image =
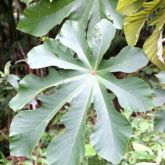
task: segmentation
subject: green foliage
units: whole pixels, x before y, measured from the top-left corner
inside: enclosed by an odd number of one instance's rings
[[[160,164],[164,164],[165,157],[164,153],[165,153],[164,147],[165,143],[165,135],[162,133],[160,133],[154,132],[154,115],[151,113],[147,113],[149,114],[142,114],[134,118],[131,117],[130,120],[132,124],[133,130],[134,130],[132,140],[131,138],[130,148],[128,152],[127,151],[125,159],[127,163],[127,164],[131,165],[138,164],[155,164],[153,165]]]
[[[22,0],[27,6],[17,26],[20,31],[27,33],[40,38],[42,44],[34,47],[28,52],[26,61],[30,68],[29,70],[49,70],[44,76],[39,76],[32,74],[27,75],[19,81],[18,77],[10,73],[10,63],[7,64],[3,72],[0,72],[3,81],[7,81],[17,90],[17,94],[9,103],[10,107],[17,113],[12,122],[10,128],[10,146],[11,156],[14,161],[11,163],[17,163],[14,156],[18,157],[23,156],[23,164],[82,165],[110,165],[114,164],[125,165],[134,165],[163,164],[165,159],[164,142],[165,138],[163,133],[157,131],[165,131],[164,122],[164,107],[165,99],[164,92],[165,76],[164,72],[160,72],[157,76],[160,82],[160,85],[153,79],[157,79],[153,75],[159,71],[146,68],[140,72],[138,71],[147,65],[149,61],[145,54],[149,57],[149,59],[161,69],[165,69],[164,60],[163,34],[164,26],[164,1],[158,0],[153,0],[149,1],[145,0],[82,0]],[[151,26],[149,33],[152,32],[151,36],[146,40],[143,47],[144,51],[140,48],[134,47],[140,39],[140,45],[145,38],[139,38],[143,27]],[[122,28],[124,22],[124,30],[129,46],[126,46]],[[3,154],[1,154],[3,158],[0,161],[8,165],[8,162]],[[144,77],[150,83],[150,87],[143,79]],[[119,12],[126,16],[124,17],[116,11],[116,7]],[[54,39],[49,37],[54,35]],[[152,79],[147,79],[150,75]],[[38,106],[30,106],[34,104]],[[153,112],[149,112],[152,108]],[[151,87],[154,88],[152,92]]]
[[[131,140],[127,151],[123,158],[123,160],[117,165],[136,165],[134,164],[146,165],[150,164],[154,165],[158,164],[162,165],[164,164],[165,156],[165,135],[164,133],[160,133],[154,132],[153,127],[154,122],[153,121],[154,115],[151,113],[146,114],[148,115],[143,114],[143,113],[136,117],[130,117],[130,115],[126,113],[125,112],[124,116],[129,116],[128,119],[132,126],[133,130],[133,132]],[[24,165],[28,165],[34,163],[38,164],[40,163],[43,165],[47,165],[48,163],[46,160],[46,148],[45,148],[48,144],[52,137],[57,136],[57,131],[53,129],[54,125],[56,125],[60,124],[60,122],[56,120],[54,120],[51,124],[51,126],[43,136],[38,146],[33,153],[33,156],[20,164]],[[104,160],[97,156],[91,145],[86,142],[85,149],[86,147],[85,157],[82,164],[85,165],[112,165],[111,163]],[[2,157],[0,160],[6,164],[12,164],[12,162],[8,161],[7,161],[4,156],[2,160]],[[89,132],[93,130],[88,126]],[[94,113],[91,110],[90,113]],[[64,112],[60,112],[61,114]],[[89,122],[88,125],[89,126]]]
[[[161,71],[158,75],[157,73],[157,78],[158,78],[160,83],[162,87],[163,88],[164,88],[165,80],[165,72],[163,71]]]
[[[18,29],[20,29],[25,32],[27,32],[31,34],[35,34],[36,36],[40,36],[44,35],[49,31],[56,25],[61,23],[65,17],[67,17],[71,9],[71,2],[72,4],[73,0],[66,0],[60,1],[62,0],[57,0],[51,3],[50,2],[46,0],[47,1],[42,0],[44,1],[39,1],[35,6],[31,6],[27,9],[26,9],[24,13],[24,17],[18,25]]]
[[[148,26],[154,26],[154,30],[150,37],[146,40],[143,47],[146,54],[151,61],[153,63],[162,69],[165,69],[164,58],[163,38],[163,33],[164,27],[165,21],[164,23],[165,9],[164,11],[165,6],[165,2],[160,0],[154,0],[150,1],[142,0],[135,0],[131,1],[119,0],[117,10],[126,15],[126,17],[124,23],[124,30],[126,37],[126,39],[129,45],[132,46],[136,45],[137,42],[139,38],[139,36],[143,26],[144,26],[146,22]]]
[[[85,132],[85,124],[87,116],[87,112],[93,102],[96,111],[98,120],[95,126],[90,139],[92,144],[98,155],[107,160],[116,163],[120,162],[127,148],[128,142],[132,131],[129,123],[122,114],[118,113],[113,106],[112,101],[114,97],[112,94],[107,93],[107,89],[111,90],[117,97],[121,106],[131,112],[136,111],[140,111],[144,112],[150,110],[153,106],[151,95],[151,91],[149,87],[143,80],[134,77],[121,80],[116,79],[112,74],[113,72],[122,71],[129,73],[134,72],[149,63],[142,50],[138,48],[125,47],[116,57],[106,60],[102,60],[115,34],[115,27],[108,21],[104,19],[96,24],[93,34],[86,39],[85,25],[82,22],[68,21],[64,24],[59,34],[55,40],[51,39],[46,40],[45,43],[32,49],[28,54],[28,63],[33,69],[51,66],[55,66],[63,69],[50,71],[48,77],[38,78],[33,75],[29,75],[20,81],[20,85],[18,90],[18,94],[10,101],[10,106],[16,111],[22,109],[24,106],[35,98],[41,102],[40,108],[33,110],[27,110],[18,113],[11,124],[10,135],[10,144],[11,154],[17,156],[30,156],[34,148],[38,143],[51,119],[56,115],[59,110],[69,103],[69,110],[62,118],[62,122],[65,126],[65,131],[58,136],[54,138],[48,147],[47,157],[49,164],[66,164],[77,165],[82,162],[85,152],[84,138]],[[46,96],[44,91],[51,87],[56,87],[55,93]],[[122,61],[118,61],[119,57],[121,57]],[[131,66],[126,69],[124,66]],[[141,63],[137,63],[137,58]],[[62,158],[65,154],[65,160]]]
[[[59,0],[55,0],[51,2],[48,0],[42,0],[36,3],[34,3],[31,7],[31,5],[26,9],[25,9],[23,18],[20,21],[17,28],[22,31],[31,34],[35,36],[41,36],[45,35],[55,26],[60,24],[66,20],[68,19],[71,20],[82,21],[87,24],[88,24],[88,31],[90,35],[92,32],[93,26],[97,23],[102,19],[105,18],[113,21],[115,27],[121,29],[122,27],[123,21],[123,17],[115,11],[116,5],[117,5],[117,1],[113,0],[109,1],[109,0],[102,1],[102,0],[62,0],[64,1]]]
[[[155,130],[162,132],[164,132],[165,130],[165,113],[164,109],[165,99],[165,74],[164,71],[161,72],[155,76],[159,79],[160,87],[160,88],[156,90],[155,95],[154,101],[159,108],[158,110],[160,110],[156,113],[155,118]]]

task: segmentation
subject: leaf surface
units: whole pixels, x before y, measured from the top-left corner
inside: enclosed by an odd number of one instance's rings
[[[72,21],[67,21],[64,25],[58,37],[57,37],[60,41],[63,44],[67,47],[68,47],[77,53],[78,58],[87,64],[89,68],[92,68],[91,63],[92,62],[90,58],[91,56],[91,51],[90,51],[88,43],[86,42],[85,35],[85,29],[84,25],[80,22]]]
[[[72,2],[73,4],[74,0],[56,0],[52,2],[41,0],[41,1],[36,4],[36,5],[28,7],[29,8],[25,9],[23,18],[22,18],[17,27],[20,30],[27,33],[37,36],[41,36],[45,35],[55,26],[59,24],[63,21],[64,18],[68,16],[72,7]]]
[[[144,0],[130,0],[132,1],[128,0],[119,0],[117,6],[117,11],[118,11],[126,15],[132,14],[133,13],[137,11],[142,7],[142,2],[143,4]]]
[[[92,52],[93,55],[95,60],[95,64],[94,69],[96,70],[99,64],[102,59],[104,54],[105,54],[109,47],[111,42],[115,35],[116,30],[115,29],[113,25],[108,21],[104,19],[102,20],[97,24],[96,24],[95,28],[93,32],[92,42],[90,44]]]
[[[165,112],[163,111],[159,111],[161,112],[156,113],[154,124],[155,128],[156,131],[165,132]]]
[[[104,74],[106,75],[101,75],[100,80],[106,87],[107,88],[113,92],[117,97],[121,106],[127,110],[133,112],[143,112],[148,111],[153,107],[153,103],[151,98],[151,94],[152,92],[148,85],[144,81],[140,79],[135,77],[122,79],[123,80],[117,80],[114,76],[109,74]]]
[[[51,39],[49,39],[42,45],[36,47],[31,50],[28,54],[28,63],[32,69],[45,68],[43,67],[55,66],[61,68],[76,70],[83,70],[83,71],[87,70],[80,61],[76,60],[73,56],[73,54],[70,50],[65,47],[58,41]],[[38,60],[39,59],[41,60]]]
[[[62,0],[64,1],[58,0],[53,0],[52,2],[43,0],[40,1],[34,4],[30,6],[30,5],[25,9],[23,17],[20,20],[17,28],[22,31],[33,35],[38,37],[41,36],[45,35],[54,27],[66,21],[64,20],[66,19],[73,20],[81,22],[86,26],[88,23],[88,29],[92,30],[94,25],[104,18],[109,20],[113,22],[114,26],[118,29],[121,29],[123,25],[123,16],[122,16],[116,11],[117,1],[115,0],[103,0],[105,1],[99,0]],[[25,0],[23,1],[27,3],[31,1]]]
[[[80,161],[82,163],[85,152],[85,141],[84,143],[85,137],[84,138],[85,132],[84,133],[86,119],[87,111],[89,108],[91,103],[92,89],[90,83],[87,81],[85,86],[87,87],[81,91],[73,100],[72,99],[71,106],[68,113],[63,116],[62,121],[65,126],[66,126],[66,130],[59,136],[53,140],[50,144],[48,148],[48,160],[50,165],[55,165],[53,164],[59,165],[63,164],[64,165],[80,165]],[[64,156],[65,154],[65,158],[64,160]]]
[[[124,25],[124,30],[126,37],[126,39],[128,43],[130,46],[134,46],[137,42],[139,37],[140,32],[145,22],[151,13],[159,3],[161,1],[159,0],[154,0],[150,2],[144,2],[142,6],[143,8],[143,10],[136,13],[130,15],[125,18]]]
[[[128,47],[123,48],[117,56],[113,57],[112,57],[108,60],[102,60],[102,62],[101,64],[98,72],[120,72],[131,73],[137,71],[137,70],[142,68],[142,67],[146,66],[149,61],[145,55],[142,49],[133,47],[126,46]]]
[[[41,107],[35,110],[27,110],[19,113],[14,119],[11,125],[10,132],[10,143],[11,141],[10,147],[11,155],[20,156],[29,156],[31,155],[34,148],[37,144],[44,132],[46,127],[50,121],[61,108],[77,94],[84,85],[82,82],[82,79],[81,81],[79,80],[66,85],[57,91],[55,94],[47,96],[40,96],[39,99],[42,103]]]
[[[96,110],[97,114],[97,120],[95,128],[93,133],[91,136],[91,142],[98,154],[105,159],[114,163],[114,164],[118,164],[121,160],[123,158],[123,154],[125,153],[128,143],[130,137],[132,132],[131,127],[128,121],[119,113],[115,110],[112,104],[112,96],[106,92],[106,88],[102,85],[101,85],[97,83],[95,84],[94,93],[94,106]]]
[[[28,103],[34,99],[35,97],[46,89],[53,86],[57,86],[65,82],[69,82],[77,78],[81,77],[80,74],[80,73],[71,71],[67,73],[67,72],[64,73],[63,71],[59,72],[58,72],[54,70],[50,70],[50,72],[48,76],[41,78],[31,74],[31,75],[24,76],[26,77],[19,82],[19,88],[17,94],[10,102],[10,106],[14,111],[21,109]]]

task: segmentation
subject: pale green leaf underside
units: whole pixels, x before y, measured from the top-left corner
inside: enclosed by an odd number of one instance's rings
[[[81,161],[82,163],[85,152],[85,126],[87,111],[89,108],[91,103],[92,89],[90,82],[86,82],[86,88],[85,88],[73,99],[71,103],[71,107],[69,108],[69,112],[63,116],[62,121],[65,125],[66,126],[66,130],[60,135],[51,142],[48,148],[48,161],[50,165],[79,165]],[[64,160],[64,156],[65,154],[65,158]]]
[[[97,24],[96,24],[95,28],[93,32],[93,38],[92,38],[90,43],[89,44],[91,48],[93,57],[94,57],[95,62],[94,67],[95,71],[96,70],[103,57],[104,53],[105,54],[109,47],[111,42],[115,35],[116,30],[112,24],[108,21],[104,19],[102,20]]]
[[[99,68],[99,72],[120,72],[131,73],[137,71],[137,70],[142,68],[142,67],[146,66],[149,61],[145,55],[142,49],[134,47],[130,47],[128,46],[124,48],[120,51],[120,53],[115,57],[113,57],[108,60],[102,60],[102,62]]]
[[[61,68],[76,70],[88,70],[84,68],[86,67],[81,65],[84,65],[81,63],[73,57],[73,53],[68,49],[65,47],[58,41],[51,39],[49,39],[42,45],[36,47],[31,50],[28,54],[28,63],[32,69],[41,68],[52,66],[55,66]],[[39,59],[41,60],[38,60]]]
[[[159,112],[156,113],[154,124],[156,132],[157,131],[165,132],[165,111],[161,111]]]
[[[106,88],[103,85],[95,83],[94,94],[94,106],[96,110],[97,114],[98,121],[97,121],[94,132],[91,136],[91,142],[93,145],[98,154],[105,159],[111,161],[116,164],[120,162],[123,157],[124,153],[126,150],[131,133],[132,133],[130,124],[128,122],[122,115],[115,110],[112,104],[112,96],[106,92]]]
[[[106,19],[112,22],[115,28],[120,29],[122,29],[123,23],[123,16],[122,16],[116,11],[117,1],[115,0],[110,0],[112,1],[106,0],[92,0],[93,2],[93,4],[90,10],[89,16],[86,18],[88,18],[87,22],[88,20],[87,37],[90,41],[93,36],[93,30],[95,25],[103,19]],[[85,0],[88,1],[85,3],[89,2],[89,0]]]
[[[90,69],[92,68],[91,63],[92,62],[90,58],[91,56],[91,52],[89,48],[89,46],[86,41],[85,34],[85,27],[81,22],[71,21],[67,21],[63,26],[63,27],[58,37],[57,37],[60,41],[63,44],[67,47],[68,47],[73,50],[73,51],[77,53],[77,55],[81,61],[82,60],[85,64],[86,63]]]
[[[53,86],[57,86],[66,82],[69,82],[77,78],[81,77],[80,72],[76,72],[72,71],[64,72],[62,71],[58,72],[52,69],[50,70],[49,71],[49,75],[45,76],[47,77],[40,78],[34,75],[28,75],[23,79],[20,81],[19,86],[18,92],[16,96],[11,100],[9,104],[10,106],[13,110],[17,110],[21,109],[28,103],[34,99],[35,97],[46,89]]]
[[[101,18],[105,18],[112,21],[115,27],[115,28],[120,29],[122,29],[124,17],[117,12],[116,10],[117,4],[118,2],[115,0],[99,0],[99,4],[100,16]]]
[[[27,110],[19,113],[14,119],[11,125],[10,132],[10,140],[11,144],[10,147],[11,155],[20,156],[30,156],[34,148],[37,144],[39,140],[44,132],[46,127],[50,121],[55,115],[66,103],[71,101],[75,96],[78,92],[84,88],[84,83],[81,78],[80,80],[74,81],[68,84],[67,84],[58,90],[55,94],[47,96],[40,96],[39,99],[42,103],[42,105],[39,109],[33,110]]]
[[[154,104],[154,106],[159,107],[159,106],[163,106],[165,103],[165,90],[163,89],[161,89],[157,88],[153,90],[154,96],[153,100]]]
[[[144,81],[140,79],[135,77],[122,79],[123,80],[117,80],[113,75],[107,74],[105,74],[100,77],[99,76],[100,81],[106,86],[106,88],[110,89],[117,97],[121,106],[127,110],[129,111],[133,111],[138,112],[138,111],[143,112],[150,110],[153,106],[153,103],[151,97],[152,92],[148,85]]]

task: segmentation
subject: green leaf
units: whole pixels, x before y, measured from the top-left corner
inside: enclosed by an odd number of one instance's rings
[[[113,38],[114,38],[116,30],[115,29],[113,25],[108,21],[104,19],[102,20],[97,24],[96,24],[95,28],[93,32],[93,37],[91,42],[90,45],[92,51],[92,55],[93,55],[95,60],[95,64],[94,69],[96,70],[99,64],[102,59],[104,54],[105,54],[109,47]]]
[[[100,77],[99,76],[100,81],[117,96],[118,99],[121,106],[127,110],[133,112],[133,111],[136,112],[136,111],[143,112],[151,110],[152,106],[153,108],[153,103],[151,97],[152,92],[148,85],[144,81],[140,79],[135,77],[122,79],[123,80],[117,80],[113,75],[107,74],[105,74]]]
[[[138,152],[140,151],[135,151],[132,153],[133,157],[137,158],[139,160],[143,160],[141,161],[146,160],[150,161],[148,160],[153,161],[154,161],[155,157],[152,155],[151,155],[148,153],[144,151]]]
[[[165,53],[163,49],[163,42],[162,44],[163,37],[163,33],[165,21],[164,22],[165,13],[165,9],[161,9],[156,15],[150,22],[151,25],[155,25],[156,27],[154,31],[150,37],[146,40],[144,46],[144,50],[145,52],[152,62],[153,63],[159,67],[159,68],[164,69],[165,69],[165,64],[164,55]],[[164,6],[165,4],[162,4]],[[161,7],[161,3],[160,6]]]
[[[48,148],[48,152],[47,157],[48,155],[48,161],[50,165],[55,165],[53,164],[59,165],[63,164],[64,165],[80,165],[80,161],[82,163],[85,152],[84,131],[87,111],[90,106],[91,102],[91,96],[92,92],[91,89],[91,85],[89,82],[85,84],[89,86],[78,95],[75,97],[71,103],[71,106],[69,111],[62,119],[62,121],[66,127],[66,129],[64,133],[53,140],[50,144]],[[65,155],[65,160],[64,158]]]
[[[7,81],[16,89],[18,89],[18,81],[21,79],[19,77],[13,74],[9,74],[7,77]]]
[[[143,47],[144,47],[144,50],[146,54],[153,64],[154,64],[160,68],[164,70],[165,68],[165,66],[163,54],[164,54],[162,42],[162,35],[163,31],[155,30],[151,36],[146,40]]]
[[[11,61],[8,61],[5,65],[4,69],[4,73],[6,76],[10,74]]]
[[[136,163],[136,165],[159,165],[156,163],[144,162],[139,162],[141,163]]]
[[[125,18],[124,25],[124,30],[126,37],[126,39],[128,43],[130,46],[134,46],[137,42],[139,37],[140,32],[145,22],[151,13],[159,3],[161,1],[159,0],[154,0],[150,2],[144,2],[142,6],[143,10],[140,11],[136,13],[130,15]]]
[[[71,20],[74,20],[82,22],[85,26],[89,25],[88,27],[89,31],[92,31],[94,25],[104,18],[109,20],[113,22],[114,26],[118,29],[121,29],[123,25],[123,16],[119,14],[116,10],[117,2],[116,0],[103,0],[105,1],[99,0],[62,0],[64,1],[58,0],[50,2],[49,1],[49,0],[46,1],[44,0],[39,1],[39,2],[27,7],[24,12],[24,14],[19,23],[17,28],[22,31],[31,34],[35,36],[41,36],[45,35],[55,26],[60,24],[67,18]],[[31,1],[26,1],[24,0],[24,2],[28,3]]]
[[[140,143],[133,142],[133,144],[132,144],[135,151],[142,152],[140,151],[144,152],[143,151],[147,152],[151,155],[154,156],[154,154],[150,148],[142,144],[138,144]]]
[[[154,104],[156,107],[161,106],[164,104],[165,104],[165,90],[161,89],[154,89],[153,93],[154,91],[154,99],[153,97]]]
[[[21,2],[28,4],[33,1],[31,0],[21,0]]]
[[[154,26],[155,29],[152,34],[145,42],[143,47],[145,53],[151,61],[154,64],[161,69],[165,70],[165,64],[164,66],[165,61],[164,58],[165,52],[164,52],[162,40],[163,40],[163,30],[165,22],[163,18],[164,18],[165,14],[165,10],[164,8],[165,2],[160,0],[146,1],[146,2],[142,0],[139,1],[135,0],[131,1],[125,0],[127,1],[119,0],[118,7],[118,11],[121,11],[122,13],[126,13],[127,15],[124,22],[124,30],[126,38],[127,41],[130,46],[135,46],[139,38],[140,32],[142,29],[145,23],[146,23],[145,30],[147,26]]]
[[[165,71],[161,71],[160,73],[155,76],[159,79],[159,80],[161,84],[165,84]]]
[[[122,29],[123,25],[123,18],[124,20],[123,16],[116,11],[117,5],[117,1],[115,0],[103,0],[105,1],[99,0],[99,6],[100,16],[101,18],[105,18],[112,21],[115,27],[115,28],[120,29]]]
[[[114,163],[114,164],[118,164],[121,160],[123,158],[123,154],[125,153],[128,143],[130,137],[132,132],[131,127],[128,121],[119,113],[115,110],[112,104],[112,97],[106,92],[106,88],[101,85],[96,83],[95,85],[94,92],[94,106],[96,110],[97,114],[97,118],[98,120],[96,124],[94,132],[91,136],[91,142],[95,149],[98,154],[103,158]]]
[[[142,2],[143,4],[144,0],[130,0],[132,1],[128,0],[119,0],[117,6],[117,11],[121,12],[123,14],[128,15],[133,13],[137,11],[142,7]]]
[[[91,144],[86,144],[85,147],[85,157],[95,156],[96,155],[96,151],[94,149]]]
[[[163,111],[159,111],[161,112],[157,112],[155,116],[154,125],[154,129],[157,131],[165,132],[165,112]]]
[[[143,51],[139,48],[137,48],[126,46],[128,47],[123,48],[120,52],[116,57],[113,57],[108,60],[102,60],[102,62],[101,64],[98,72],[102,73],[105,72],[122,72],[131,73],[137,71],[137,70],[142,68],[142,67],[146,66],[149,61],[146,56],[145,56]],[[139,62],[140,61],[142,62]]]
[[[73,80],[79,77],[81,73],[77,72],[71,72],[73,71],[65,72],[65,73],[62,71],[58,72],[52,69],[49,74],[48,76],[41,78],[31,74],[31,75],[24,76],[26,77],[20,81],[19,86],[18,92],[16,96],[11,100],[9,104],[12,109],[16,111],[17,110],[21,109],[28,103],[34,99],[35,97],[46,89],[50,87],[59,85],[65,82],[68,82]]]
[[[71,8],[72,10],[72,5],[74,1],[75,0],[56,0],[50,3],[48,0],[42,0],[36,4],[31,6],[26,9],[25,9],[23,18],[20,21],[17,28],[22,31],[36,36],[41,36],[45,35],[55,26],[61,23],[65,17],[67,17],[70,13]]]
[[[82,82],[82,79],[78,80],[80,81],[76,81],[64,86],[64,87],[60,88],[55,94],[47,96],[40,96],[39,99],[42,103],[42,105],[39,109],[33,110],[27,110],[19,113],[14,119],[11,125],[10,132],[10,143],[11,143],[10,147],[11,155],[20,156],[30,156],[34,148],[37,144],[44,132],[46,127],[50,121],[61,108],[78,93],[80,89],[84,86]]]
[[[91,52],[85,38],[85,29],[84,25],[80,22],[72,21],[67,21],[64,25],[58,37],[57,37],[60,41],[63,44],[67,47],[71,48],[71,49],[77,53],[78,58],[87,64],[89,68],[92,68],[91,64],[91,60],[90,58],[91,56]]]
[[[28,63],[32,69],[47,67],[52,66],[56,66],[60,68],[70,69],[77,70],[88,70],[82,66],[82,63],[81,63],[74,58],[72,52],[57,41],[52,39],[49,39],[42,45],[36,47],[31,50],[28,54]],[[39,59],[41,60],[38,60]]]
[[[120,29],[122,29],[123,23],[123,16],[119,14],[116,10],[117,2],[116,0],[103,0],[105,1],[99,0],[94,0],[93,3],[93,5],[90,10],[90,14],[88,18],[91,18],[88,20],[87,37],[90,40],[93,35],[93,27],[102,19],[106,19],[112,22],[115,28]]]

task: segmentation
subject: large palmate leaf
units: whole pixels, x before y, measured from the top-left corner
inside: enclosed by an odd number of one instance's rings
[[[35,3],[31,6],[29,6],[25,9],[23,17],[20,21],[18,25],[18,29],[24,32],[31,34],[35,36],[42,36],[47,34],[51,29],[57,25],[61,24],[65,19],[70,19],[82,22],[86,25],[88,24],[88,31],[90,31],[94,28],[92,27],[103,18],[109,19],[109,20],[113,21],[115,27],[121,29],[123,22],[123,18],[120,14],[116,12],[117,1],[115,0],[103,0],[105,1],[99,0],[62,0],[64,1],[58,0],[54,0],[51,2],[48,0],[42,0],[36,3]],[[26,1],[27,3],[30,1]],[[90,22],[89,24],[87,23]]]
[[[122,50],[117,56],[107,60],[102,61],[103,56],[106,52],[115,34],[115,30],[111,22],[103,18],[95,27],[94,31],[98,30],[99,35],[94,35],[88,40],[85,36],[87,33],[82,22],[68,21],[67,20],[56,40],[49,39],[43,44],[32,49],[28,54],[28,63],[33,68],[39,68],[51,66],[58,67],[56,71],[49,71],[48,76],[39,78],[33,75],[29,75],[21,80],[17,95],[11,100],[10,105],[14,110],[21,109],[35,97],[41,103],[39,108],[35,110],[24,111],[17,114],[11,125],[10,139],[11,143],[10,147],[12,155],[29,156],[41,137],[48,123],[65,104],[69,105],[69,110],[62,118],[62,122],[65,126],[65,130],[50,143],[47,154],[48,163],[52,165],[80,165],[83,160],[85,147],[84,140],[84,130],[87,112],[93,102],[97,115],[97,122],[91,137],[91,143],[99,155],[105,159],[114,163],[120,162],[127,148],[129,139],[132,131],[129,123],[121,114],[116,111],[112,104],[113,99],[107,91],[108,88],[116,95],[122,107],[132,112],[137,111],[143,112],[152,109],[152,104],[151,91],[148,85],[142,80],[138,78],[128,78],[121,80],[116,79],[110,72],[121,71],[125,71],[129,73],[134,72],[148,64],[148,60],[140,49],[127,47]],[[51,87],[56,87],[55,93],[50,95],[44,92]],[[123,65],[131,67],[126,70]],[[137,60],[142,62],[137,64]],[[23,142],[23,147],[19,147]]]
[[[119,11],[124,14],[127,15],[124,22],[124,30],[128,44],[132,46],[136,45],[137,42],[139,38],[140,33],[145,23],[149,25],[155,26],[154,32],[152,34],[145,42],[144,45],[144,51],[151,61],[153,63],[162,69],[165,69],[164,58],[164,53],[162,41],[163,37],[163,31],[165,22],[163,18],[164,18],[165,12],[165,2],[160,0],[147,1],[143,0],[139,1],[135,0],[133,1],[129,1],[119,0],[118,7],[118,11]]]

